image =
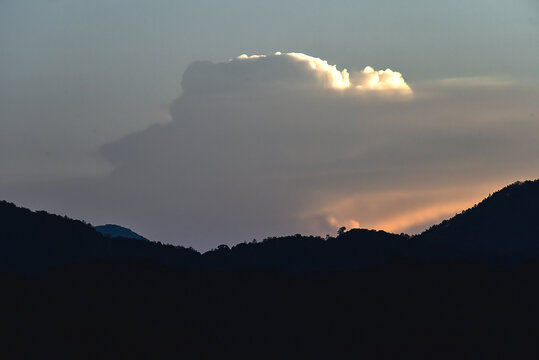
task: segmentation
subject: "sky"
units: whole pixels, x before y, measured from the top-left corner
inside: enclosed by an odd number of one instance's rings
[[[338,226],[375,228],[389,231],[415,233],[470,206],[498,188],[518,179],[539,178],[539,4],[536,0],[400,1],[151,1],[2,1],[0,8],[0,197],[18,204],[84,219],[94,224],[111,223],[123,224],[151,239],[206,250],[224,242],[230,244],[289,233],[334,234]]]

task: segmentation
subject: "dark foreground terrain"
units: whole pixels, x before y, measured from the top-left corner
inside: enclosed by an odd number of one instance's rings
[[[4,332],[1,351],[8,354],[2,358],[52,358],[56,359],[137,358],[238,358],[261,359],[289,358],[446,359],[530,359],[539,357],[539,263],[527,263],[511,269],[496,269],[463,263],[417,264],[398,261],[383,267],[358,272],[294,274],[247,272],[192,273],[144,263],[113,263],[103,262],[57,269],[35,278],[3,276],[1,316]]]
[[[439,359],[536,359],[539,354],[539,181],[509,185],[474,207],[414,237],[356,229],[325,239],[298,235],[220,248],[203,254],[190,249],[134,239],[104,237],[88,224],[42,212],[32,212],[4,202],[0,202],[0,282],[1,358],[54,359],[138,358],[155,359],[239,358],[260,359],[290,358]]]

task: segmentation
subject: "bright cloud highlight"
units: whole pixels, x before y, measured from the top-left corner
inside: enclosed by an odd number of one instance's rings
[[[286,53],[277,52],[272,55],[251,55],[243,54],[229,61],[234,62],[249,61],[254,62],[259,61],[266,66],[270,63],[279,63],[293,65],[299,64],[303,66],[302,70],[311,73],[312,77],[316,79],[319,85],[324,88],[339,89],[355,89],[363,91],[401,91],[408,94],[412,92],[411,89],[405,81],[401,73],[393,71],[390,69],[376,71],[370,66],[365,67],[363,70],[355,75],[352,82],[350,74],[347,69],[338,70],[336,65],[331,65],[325,60],[319,58],[296,52]]]
[[[406,93],[411,93],[411,89],[404,80],[401,73],[393,71],[390,69],[376,71],[372,67],[368,66],[359,73],[357,81],[359,83],[354,86],[359,90],[366,91],[373,90],[378,91],[391,90],[402,91]]]

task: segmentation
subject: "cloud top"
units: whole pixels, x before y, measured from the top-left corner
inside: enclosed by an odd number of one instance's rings
[[[400,73],[389,69],[376,71],[372,67],[368,66],[360,72],[354,73],[352,77],[347,69],[339,70],[336,65],[331,65],[325,60],[297,52],[285,53],[277,52],[271,55],[251,55],[243,54],[225,63],[197,62],[190,66],[184,75],[182,85],[185,92],[208,93],[226,93],[254,89],[260,89],[284,91],[289,90],[300,90],[304,91],[325,89],[354,91],[359,94],[372,91],[380,92],[387,91],[410,94],[411,90]]]
[[[253,55],[249,56],[244,53],[235,59],[229,61],[233,61],[251,60],[268,59],[273,62],[272,58],[284,58],[286,62],[301,64],[304,68],[304,70],[310,71],[314,77],[316,77],[322,87],[337,89],[345,89],[350,87],[350,76],[347,69],[340,71],[338,70],[336,65],[329,65],[327,61],[301,53],[285,53],[277,52],[274,54],[269,56],[265,55]]]
[[[371,66],[367,66],[358,74],[355,80],[356,81],[355,88],[362,91],[401,91],[405,93],[411,93],[411,89],[405,81],[401,73],[393,71],[390,69],[376,71]]]

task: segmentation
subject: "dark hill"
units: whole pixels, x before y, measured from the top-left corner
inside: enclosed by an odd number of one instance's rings
[[[476,260],[492,263],[505,263],[510,264],[539,256],[539,180],[534,181],[516,182],[494,193],[473,207],[464,211],[450,219],[432,227],[413,239],[419,241],[419,246],[425,254],[429,252],[436,258],[454,258]]]
[[[492,265],[513,265],[529,259],[539,258],[539,180],[513,183],[491,195],[478,204],[414,237],[393,234],[382,231],[354,229],[344,233],[335,238],[306,237],[299,235],[276,238],[269,238],[260,243],[245,243],[236,245],[230,249],[224,245],[203,255],[205,266],[215,270],[230,269],[249,269],[297,271],[324,271],[353,270],[386,263],[392,258],[413,258],[424,261],[466,261],[479,262]]]
[[[538,256],[537,203],[539,199],[538,181],[513,184],[492,195],[479,204],[413,238],[378,231],[354,229],[334,238],[295,236],[267,239],[261,242],[239,244],[231,248],[225,245],[201,255],[192,250],[133,239],[103,237],[87,223],[41,212],[34,212],[0,201],[0,314],[3,337],[0,358],[11,359],[168,359],[172,358],[203,359],[227,358],[240,359],[327,359],[338,358],[396,359],[539,359],[539,291],[536,285],[539,274],[539,261],[526,261],[516,266],[494,266]],[[43,270],[55,267],[30,277],[1,270]],[[491,262],[488,266],[470,261]]]
[[[101,234],[89,224],[40,211],[33,212],[6,202],[0,202],[0,269],[15,271],[39,271],[55,266],[97,259],[106,260],[148,260],[163,265],[193,270],[221,271],[226,270],[245,270],[299,272],[315,272],[355,270],[387,263],[392,258],[413,258],[425,261],[446,261],[461,260],[479,262],[495,265],[512,265],[539,256],[539,180],[516,183],[506,187],[490,196],[477,205],[417,236],[397,235],[381,231],[354,229],[337,236],[325,238],[299,235],[269,238],[259,243],[241,243],[230,248],[226,244],[202,255],[194,250],[137,239],[122,237],[108,237]]]
[[[113,238],[117,237],[121,237],[131,239],[147,240],[146,238],[136,233],[128,228],[113,224],[108,224],[104,225],[94,226],[95,230],[96,230],[103,235]]]
[[[401,255],[408,244],[408,236],[392,234],[382,231],[359,229],[353,229],[335,238],[331,237],[324,239],[320,237],[296,235],[292,236],[268,238],[259,243],[244,243],[236,245],[230,249],[227,245],[222,245],[218,249],[204,253],[203,258],[206,268],[213,270],[235,270],[250,269],[288,271],[293,272],[354,270],[386,263],[391,256]]]
[[[196,265],[200,254],[194,250],[135,239],[105,237],[94,229],[91,225],[84,222],[40,211],[34,212],[0,200],[0,270],[6,270],[20,272],[33,272],[45,270],[51,267],[67,264],[76,263],[97,259],[116,260],[126,259],[141,260],[148,260],[171,266],[191,268]]]
[[[354,229],[336,238],[331,237],[324,239],[319,237],[299,235],[269,238],[259,243],[242,243],[230,248],[225,245],[201,255],[194,250],[157,243],[141,239],[105,236],[87,223],[40,211],[34,212],[6,202],[0,202],[0,270],[19,272],[39,272],[53,267],[96,260],[147,260],[163,265],[193,270],[266,270],[290,272],[331,271],[358,269],[387,262],[390,256],[399,254],[407,243],[408,236],[391,234],[381,231]]]

